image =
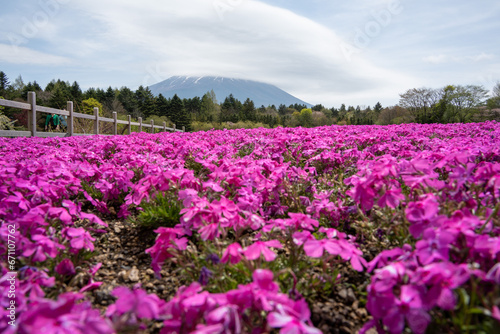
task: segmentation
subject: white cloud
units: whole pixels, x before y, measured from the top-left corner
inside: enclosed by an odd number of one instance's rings
[[[143,71],[143,79],[139,84],[147,81],[151,84],[173,75],[214,75],[257,80],[272,83],[311,103],[338,104],[348,101],[352,101],[360,95],[371,95],[370,90],[384,88],[388,95],[397,96],[401,86],[411,85],[414,80],[402,74],[379,68],[366,60],[362,52],[350,55],[351,62],[342,50],[347,44],[332,30],[309,19],[282,8],[271,6],[259,1],[210,1],[198,0],[171,2],[117,0],[107,1],[89,0],[83,4],[73,4],[90,14],[92,18],[99,21],[102,28],[102,39],[95,42],[112,44],[117,53],[125,52],[136,57],[135,71]]]
[[[55,66],[66,65],[70,63],[70,59],[63,57],[49,54],[30,49],[26,47],[13,45],[3,44],[0,43],[0,62],[15,64],[38,65]]]
[[[491,60],[495,58],[496,57],[492,54],[488,54],[483,52],[477,55],[468,57],[470,59],[475,62],[477,62],[485,60]]]
[[[495,58],[494,54],[490,54],[483,52],[477,55],[463,56],[464,55],[458,56],[450,56],[442,54],[434,55],[427,56],[423,58],[423,61],[428,63],[437,64],[447,63],[449,62],[460,63],[473,61],[474,62],[479,62],[487,60],[491,60]]]
[[[483,8],[462,0],[450,8],[441,2],[426,0],[419,2],[398,1],[403,9],[400,14],[392,15],[388,25],[380,15],[387,12],[390,3],[397,4],[396,0],[363,1],[313,0],[309,2],[277,0],[145,0],[141,1],[131,0],[25,0],[21,2],[6,2],[0,15],[0,43],[4,43],[0,57],[2,70],[12,76],[19,74],[42,83],[59,76],[68,81],[77,80],[82,87],[127,86],[135,90],[139,85],[150,85],[174,75],[212,75],[250,79],[271,83],[308,102],[330,106],[366,104],[372,105],[378,101],[385,105],[398,102],[398,94],[410,88],[424,86],[434,87],[449,83],[466,84],[478,77],[493,74],[498,77],[493,67],[498,65],[499,44],[492,43],[500,25],[497,19],[500,5],[492,0],[486,0]],[[11,36],[19,36],[19,56],[4,47],[12,42]],[[356,38],[358,30],[371,33],[370,41],[362,46]],[[60,5],[52,11],[40,4],[55,1]],[[45,64],[66,66],[46,71]],[[32,24],[36,25],[35,34],[27,30]],[[44,12],[50,20],[40,20]],[[382,29],[373,26],[378,22]],[[36,65],[28,68],[26,64]]]
[[[426,62],[434,64],[438,64],[443,63],[448,61],[448,57],[447,56],[443,54],[438,54],[440,55],[431,55],[423,58],[423,61]]]

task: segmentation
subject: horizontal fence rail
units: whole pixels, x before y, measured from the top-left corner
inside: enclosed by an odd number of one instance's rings
[[[0,130],[0,137],[59,137],[82,136],[95,135],[99,134],[99,122],[113,123],[113,135],[118,135],[118,124],[126,125],[127,134],[132,134],[132,126],[137,126],[140,132],[147,128],[153,134],[156,128],[162,131],[185,132],[185,128],[183,125],[182,129],[177,129],[174,123],[173,128],[167,127],[165,122],[161,125],[155,125],[153,120],[149,123],[143,123],[142,118],[138,117],[138,122],[131,122],[131,115],[127,115],[127,121],[117,119],[117,112],[112,112],[113,118],[99,117],[99,108],[95,107],[93,115],[80,113],[73,111],[73,102],[68,100],[66,110],[63,110],[36,105],[36,96],[35,92],[28,92],[28,103],[0,99],[0,106],[14,108],[28,111],[28,131],[6,130]],[[49,114],[54,114],[67,117],[67,132],[45,132],[37,131],[37,124],[36,113],[39,112]],[[74,121],[76,118],[94,120],[93,133],[89,134],[83,133],[74,133]]]

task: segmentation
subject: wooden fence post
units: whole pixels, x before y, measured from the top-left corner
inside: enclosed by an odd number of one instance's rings
[[[94,114],[95,118],[94,125],[94,134],[99,134],[99,109],[98,107],[94,107]]]
[[[182,132],[185,132],[185,126],[182,126]]]
[[[166,123],[164,120],[163,125],[163,131],[166,132]]]
[[[154,133],[154,120],[151,120],[151,133],[155,134]]]
[[[116,135],[117,135],[117,112],[113,112],[112,115],[113,113],[113,121],[114,119],[113,128],[113,134]]]
[[[37,130],[36,129],[37,122],[36,121],[36,96],[35,92],[28,92],[28,102],[30,105],[31,109],[28,113],[28,127],[31,132],[31,137],[36,137]]]
[[[130,136],[131,133],[131,115],[127,115],[128,123],[127,131]]]
[[[138,117],[139,127],[139,132],[142,132],[142,117]]]
[[[177,131],[176,130],[176,124],[173,124],[173,132]]]
[[[67,110],[69,113],[69,115],[67,121],[67,130],[68,136],[73,136],[74,134],[74,117],[73,113],[74,111],[73,106],[73,102],[71,101],[67,101]]]

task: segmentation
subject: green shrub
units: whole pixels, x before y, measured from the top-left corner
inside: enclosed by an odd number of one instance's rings
[[[180,222],[180,215],[181,205],[174,196],[170,194],[160,193],[149,202],[143,202],[141,206],[143,210],[137,216],[134,220],[138,224],[149,228],[168,227],[173,227]]]

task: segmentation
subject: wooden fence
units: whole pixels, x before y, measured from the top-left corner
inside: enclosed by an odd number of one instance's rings
[[[73,101],[68,101],[66,110],[57,109],[36,105],[36,96],[35,92],[28,92],[28,103],[0,99],[0,106],[15,108],[28,111],[28,131],[4,130],[0,130],[0,137],[59,137],[82,136],[99,134],[99,121],[113,123],[113,134],[117,135],[118,124],[122,124],[127,125],[127,133],[131,134],[132,131],[131,126],[138,126],[141,133],[144,128],[150,128],[150,132],[154,133],[155,129],[159,129],[164,131],[185,132],[185,126],[180,131],[174,124],[172,128],[167,127],[164,121],[163,126],[155,125],[153,120],[149,123],[143,123],[141,117],[138,118],[138,122],[131,122],[131,115],[127,115],[127,121],[117,119],[117,113],[113,111],[113,118],[99,117],[99,108],[94,108],[94,115],[73,112]],[[54,114],[67,117],[67,133],[57,132],[43,132],[37,131],[37,112],[49,114]],[[74,132],[74,122],[75,118],[89,119],[94,121],[93,133],[87,134]]]

